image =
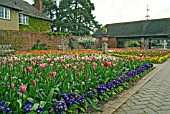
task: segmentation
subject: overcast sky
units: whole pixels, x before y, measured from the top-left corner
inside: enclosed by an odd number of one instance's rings
[[[143,20],[147,19],[145,17],[147,14],[147,4],[149,7],[149,15],[150,15],[149,19],[165,18],[169,18],[170,16],[170,7],[169,0],[91,0],[92,4],[93,2],[95,6],[95,10],[93,13],[95,17],[96,15],[96,20],[101,24],[105,25],[106,24],[122,22],[135,21],[139,20]],[[33,0],[24,0],[30,2],[31,4]]]

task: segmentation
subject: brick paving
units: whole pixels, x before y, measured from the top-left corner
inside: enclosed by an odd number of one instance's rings
[[[117,110],[115,109],[112,110],[116,110],[113,114],[170,114],[170,59],[165,66],[152,78],[145,84],[134,94],[120,106]]]

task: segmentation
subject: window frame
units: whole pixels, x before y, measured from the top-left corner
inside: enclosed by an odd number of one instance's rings
[[[29,16],[19,13],[19,24],[25,25],[29,25]]]
[[[0,10],[2,7],[2,12],[0,12],[0,19],[3,19],[10,20],[10,9],[2,6],[0,6]],[[1,15],[1,13],[2,13],[2,14]]]

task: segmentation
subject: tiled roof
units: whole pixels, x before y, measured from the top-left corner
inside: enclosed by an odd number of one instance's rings
[[[16,9],[22,11],[20,13],[31,16],[47,20],[51,20],[49,18],[40,12],[39,11],[39,10],[35,8],[35,7],[31,5],[27,2],[22,0],[0,0],[0,5],[1,5],[11,8]]]
[[[144,20],[131,22],[116,23],[112,24],[108,24],[104,27],[106,27],[108,32],[106,33],[110,36],[108,37],[115,37],[119,38],[124,37],[148,37],[162,36],[166,36],[170,35],[170,18],[163,18],[161,19]],[[102,37],[101,29],[98,29],[93,35],[93,37],[100,38]]]

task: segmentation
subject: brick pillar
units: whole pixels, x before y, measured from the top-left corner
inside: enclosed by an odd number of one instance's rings
[[[34,7],[37,8],[42,14],[42,0],[34,0]]]

